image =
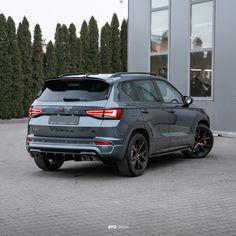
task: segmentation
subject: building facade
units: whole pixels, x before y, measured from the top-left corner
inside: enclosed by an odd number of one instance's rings
[[[194,104],[207,110],[211,120],[211,126],[213,130],[219,133],[231,133],[236,134],[236,77],[235,73],[236,69],[236,13],[235,15],[236,4],[236,0],[129,0],[128,58],[128,71],[142,71],[155,73],[171,82],[185,95],[191,95],[194,99]]]

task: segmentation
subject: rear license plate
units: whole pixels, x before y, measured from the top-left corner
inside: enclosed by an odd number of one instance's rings
[[[79,121],[79,117],[77,116],[50,116],[49,119],[49,124],[67,125],[78,125]]]

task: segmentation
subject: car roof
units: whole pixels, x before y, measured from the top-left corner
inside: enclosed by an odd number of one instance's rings
[[[111,74],[99,73],[69,73],[60,75],[60,76],[47,79],[46,81],[56,80],[60,80],[71,79],[86,78],[93,79],[102,80],[108,83],[120,82],[125,81],[145,79],[156,79],[167,80],[157,76],[156,74],[143,72],[120,72],[118,73]]]

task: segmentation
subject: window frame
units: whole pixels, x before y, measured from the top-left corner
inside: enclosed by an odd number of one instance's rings
[[[191,53],[209,51],[207,52],[211,51],[212,55],[211,67],[212,71],[211,84],[211,96],[209,97],[197,97],[193,96],[194,100],[197,101],[213,101],[214,99],[214,84],[215,64],[215,20],[216,8],[216,4],[215,0],[190,0],[189,3],[189,10],[190,8],[189,15],[189,48],[188,67],[188,77],[187,75],[188,81],[188,88],[187,93],[190,97],[191,96],[190,91],[191,68]],[[212,10],[212,36],[212,47],[204,48],[193,48],[192,50],[192,44],[191,46],[192,40],[191,41],[192,25],[192,6],[196,4],[206,3],[207,2],[212,2],[213,5]]]
[[[171,27],[171,0],[168,0],[168,5],[163,7],[156,8],[152,8],[152,0],[148,0],[150,1],[150,24],[149,47],[149,72],[151,72],[151,61],[152,57],[156,56],[160,56],[167,55],[167,76],[166,80],[170,80],[169,76],[170,74],[170,49],[171,33],[170,35]],[[151,52],[151,45],[152,27],[152,14],[155,12],[161,11],[163,10],[168,10],[168,46],[167,51],[158,53],[159,52]]]

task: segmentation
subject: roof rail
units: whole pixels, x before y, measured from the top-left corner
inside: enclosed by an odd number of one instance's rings
[[[119,72],[114,74],[110,77],[114,78],[112,77],[118,77],[124,75],[136,75],[140,74],[145,75],[151,75],[156,76],[158,75],[154,73],[142,72]]]

